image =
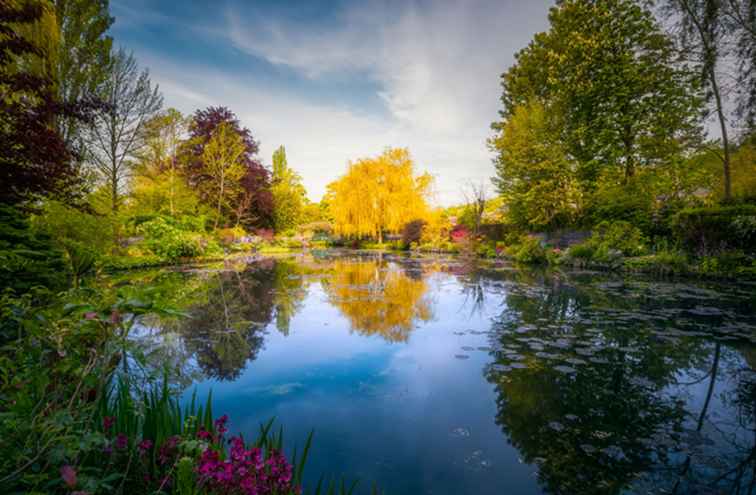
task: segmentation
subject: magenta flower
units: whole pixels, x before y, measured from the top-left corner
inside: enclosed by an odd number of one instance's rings
[[[197,470],[201,486],[211,492],[221,494],[265,495],[277,493],[300,493],[300,487],[292,485],[292,467],[282,453],[271,449],[265,459],[262,451],[258,448],[247,449],[241,436],[230,438],[229,458],[221,460],[218,452],[209,447],[201,454]]]
[[[103,418],[103,428],[106,433],[108,432],[115,422],[116,418],[112,416],[107,416]]]
[[[228,416],[224,414],[224,415],[217,419],[214,423],[215,427],[218,432],[218,434],[222,436],[224,433],[228,431],[226,427],[226,423],[228,422]]]
[[[160,464],[162,465],[170,463],[176,455],[177,451],[178,444],[180,439],[178,436],[172,436],[165,440],[165,441],[160,448],[158,454],[158,459]]]
[[[77,483],[77,475],[76,471],[71,465],[65,465],[60,468],[61,477],[68,488],[74,488]]]
[[[206,430],[205,429],[204,427],[200,427],[199,431],[197,433],[197,437],[202,440],[208,440],[208,441],[212,438],[212,434]]]
[[[116,449],[121,450],[125,450],[128,446],[128,438],[125,434],[121,433],[119,433],[116,438],[115,443],[115,445]]]
[[[140,455],[144,455],[151,449],[153,445],[152,441],[148,439],[144,439],[138,444],[138,448],[140,453]]]
[[[87,320],[93,320],[97,318],[97,313],[95,312],[88,312],[84,314],[84,318]]]

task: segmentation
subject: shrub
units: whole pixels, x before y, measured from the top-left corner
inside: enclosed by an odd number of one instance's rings
[[[0,287],[10,290],[19,294],[29,291],[33,286],[42,286],[55,290],[61,289],[66,286],[68,270],[64,254],[49,236],[43,232],[34,232],[25,216],[15,208],[5,205],[0,205]]]
[[[141,224],[138,228],[138,231],[145,236],[145,243],[153,253],[167,260],[174,261],[181,258],[196,257],[203,253],[202,244],[202,236],[199,234],[182,231],[171,225],[163,217],[159,217]]]
[[[426,220],[418,219],[411,221],[404,225],[401,236],[401,240],[404,246],[409,247],[413,243],[420,243],[424,229],[427,224]]]
[[[609,252],[613,250],[619,251],[623,256],[638,256],[647,253],[647,240],[640,229],[625,221],[616,221],[614,222],[602,222],[595,227],[593,235],[589,241],[596,249],[594,256],[608,255]]]
[[[510,253],[516,262],[524,264],[543,264],[547,262],[546,250],[541,245],[539,239],[528,235],[521,243],[510,248]]]
[[[653,197],[650,186],[644,182],[650,178],[637,177],[628,184],[619,184],[612,180],[600,181],[598,190],[594,193],[590,200],[589,213],[590,220],[594,224],[623,222],[637,226],[644,232],[650,232],[653,215]]]
[[[221,244],[225,246],[229,246],[241,239],[246,237],[246,233],[243,228],[237,226],[233,228],[224,228],[216,230],[216,236],[218,240]]]
[[[594,245],[589,242],[584,242],[582,243],[576,244],[569,247],[567,253],[568,257],[576,259],[587,260],[592,259],[595,251]]]
[[[704,254],[723,249],[736,249],[753,250],[756,245],[756,205],[749,204],[740,205],[692,208],[682,210],[672,217],[672,228],[677,237],[689,248]]]
[[[450,237],[452,242],[459,243],[465,241],[469,237],[470,233],[468,229],[463,225],[459,225],[454,226],[450,233]]]
[[[664,250],[652,255],[631,258],[624,260],[624,266],[630,270],[662,274],[681,273],[688,271],[688,266],[687,257],[684,253]]]
[[[737,274],[752,265],[752,259],[742,251],[725,251],[716,255],[702,256],[696,267],[699,273],[703,274],[712,275],[729,276]]]

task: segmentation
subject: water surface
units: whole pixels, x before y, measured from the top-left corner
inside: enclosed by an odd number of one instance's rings
[[[195,389],[201,396],[212,390],[216,414],[229,414],[233,431],[253,435],[261,422],[273,417],[284,426],[288,444],[301,444],[311,430],[316,431],[307,472],[314,477],[323,472],[360,478],[365,489],[374,482],[390,494],[687,493],[752,493],[756,479],[756,339],[756,286],[612,276],[585,272],[529,272],[498,264],[475,268],[453,258],[414,258],[395,255],[321,253],[189,269],[130,274],[129,282],[152,286],[166,302],[184,309],[190,318],[150,319],[140,336],[151,361],[173,367],[187,396]]]

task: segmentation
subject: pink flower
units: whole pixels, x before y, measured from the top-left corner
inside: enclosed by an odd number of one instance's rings
[[[74,488],[77,483],[77,475],[76,471],[71,465],[65,465],[60,468],[61,477],[68,488]]]
[[[103,428],[106,433],[108,432],[115,422],[116,418],[112,416],[105,416],[103,419]]]
[[[227,425],[226,424],[228,420],[228,416],[224,414],[224,415],[217,419],[214,423],[215,427],[218,432],[218,434],[222,436],[224,433],[228,431],[225,425]]]
[[[138,448],[141,456],[145,454],[151,449],[153,445],[152,441],[148,439],[144,439],[138,444]]]
[[[86,314],[85,312],[84,318],[88,320],[93,320],[97,318],[97,313],[95,312],[87,312]]]
[[[204,427],[200,427],[199,431],[197,433],[197,437],[202,440],[209,440],[212,438],[212,434],[206,430],[205,429]]]
[[[115,443],[116,449],[121,450],[125,450],[128,446],[128,438],[125,434],[121,433],[119,433],[116,438]]]

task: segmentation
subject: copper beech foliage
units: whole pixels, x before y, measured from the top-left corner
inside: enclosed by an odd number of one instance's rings
[[[74,163],[75,153],[69,149],[55,127],[56,120],[60,118],[91,119],[95,111],[104,107],[101,103],[88,99],[82,99],[68,103],[61,103],[57,97],[53,78],[44,68],[48,56],[47,39],[37,39],[24,33],[34,27],[46,27],[41,22],[45,13],[42,3],[30,2],[19,4],[3,1],[0,5],[0,202],[14,204],[35,196],[47,196],[55,194],[74,194],[79,178]]]

